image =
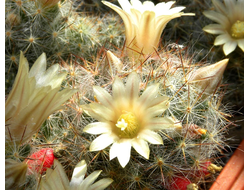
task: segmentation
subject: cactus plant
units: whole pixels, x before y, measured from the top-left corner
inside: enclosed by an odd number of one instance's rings
[[[223,96],[224,91],[219,87],[223,72],[228,60],[224,60],[216,64],[205,66],[193,63],[178,54],[173,54],[171,47],[159,55],[161,59],[155,60],[146,59],[138,69],[137,64],[128,60],[126,56],[119,58],[109,51],[101,63],[89,64],[83,67],[80,59],[70,66],[62,64],[62,70],[68,70],[68,76],[65,81],[65,86],[81,89],[65,104],[64,109],[59,110],[49,117],[33,140],[32,146],[45,145],[54,149],[55,155],[65,168],[68,177],[70,177],[76,164],[83,158],[89,165],[89,171],[104,170],[99,176],[112,178],[114,182],[110,185],[110,189],[145,188],[153,189],[168,188],[176,175],[186,179],[192,183],[200,185],[215,174],[197,176],[196,173],[202,173],[207,162],[209,161],[217,165],[222,164],[216,159],[226,145],[225,134],[230,123],[227,119],[228,110],[220,103]],[[155,93],[156,99],[152,102],[159,102],[161,107],[154,115],[156,121],[160,116],[171,121],[170,128],[154,126],[154,135],[149,135],[144,139],[154,143],[156,137],[162,139],[161,145],[148,145],[150,152],[145,156],[144,152],[134,145],[126,164],[120,161],[123,157],[118,156],[119,160],[115,159],[110,160],[113,154],[106,145],[102,148],[94,149],[92,143],[99,133],[108,133],[107,128],[99,122],[106,122],[102,118],[109,117],[110,109],[98,108],[98,105],[105,104],[102,99],[122,92],[116,91],[114,85],[120,85],[124,82],[130,86],[134,82],[128,78],[133,72],[138,78],[138,92],[143,97],[146,92],[151,93],[152,86],[158,85],[159,91]],[[124,110],[124,121],[117,119],[118,128],[122,126],[130,125],[125,116],[128,110]],[[214,70],[218,74],[205,73],[197,78],[196,74],[202,69],[207,71],[206,67]],[[113,60],[120,61],[121,69],[117,69]],[[143,104],[138,104],[138,114],[140,109],[145,109]],[[209,85],[215,83],[210,90],[206,91]],[[149,108],[153,114],[154,106]],[[107,72],[103,72],[103,68],[108,68]],[[106,94],[103,98],[99,92]],[[94,84],[98,90],[92,88]],[[120,138],[127,139],[126,135]],[[124,148],[120,150],[123,155]],[[111,104],[116,104],[115,99]]]
[[[6,158],[9,168],[17,165],[22,176],[18,181],[11,171],[6,181],[7,185],[30,189],[43,188],[53,185],[52,181],[60,176],[59,185],[64,185],[68,187],[76,180],[73,186],[78,188],[91,178],[91,182],[98,180],[92,187],[97,186],[102,179],[109,178],[101,188],[114,189],[177,189],[182,187],[196,189],[202,186],[209,180],[214,180],[223,163],[218,159],[227,145],[226,133],[231,122],[227,119],[231,114],[229,109],[221,103],[226,93],[223,84],[223,74],[228,63],[228,59],[223,59],[214,62],[199,60],[196,52],[190,54],[190,48],[173,42],[169,44],[160,44],[160,48],[144,57],[137,56],[141,53],[135,50],[132,54],[127,54],[123,43],[126,38],[119,17],[107,14],[100,17],[83,15],[78,12],[81,4],[77,2],[37,1],[7,0],[6,5],[6,32],[10,32],[6,37],[6,51],[9,55],[6,64],[12,64],[11,71],[14,63],[18,64],[18,50],[24,50],[27,57],[32,60],[37,58],[41,52],[47,52],[49,63],[55,67],[54,63],[60,62],[56,69],[65,74],[62,82],[62,87],[72,89],[71,98],[65,102],[59,109],[50,109],[51,113],[47,118],[36,130],[32,130],[24,143],[10,140],[12,133],[10,129],[7,140],[15,144],[6,150]],[[55,158],[54,167],[40,172],[31,172],[25,176],[26,169],[25,159],[29,158],[32,152],[40,151],[44,148],[53,150]],[[32,28],[47,25],[45,34]],[[34,7],[39,7],[46,12],[36,12]],[[18,26],[23,37],[17,36]],[[16,180],[16,184],[12,184],[10,175]],[[76,174],[83,164],[85,169]],[[47,81],[48,85],[54,81]],[[32,36],[34,41],[27,37]],[[30,124],[26,127],[31,129]]]
[[[123,35],[124,31],[120,19],[112,14],[106,14],[101,16],[86,14],[79,7],[77,2],[69,0],[61,1],[45,1],[7,0],[5,4],[5,31],[6,73],[9,77],[9,80],[6,80],[6,93],[8,93],[13,83],[13,78],[12,73],[16,74],[19,57],[20,51],[22,51],[30,63],[34,62],[38,56],[45,52],[48,58],[49,64],[53,64],[59,61],[68,59],[73,54],[83,57],[88,60],[91,60],[96,54],[97,48],[99,48],[106,44],[106,47],[119,46],[123,43],[124,39]]]

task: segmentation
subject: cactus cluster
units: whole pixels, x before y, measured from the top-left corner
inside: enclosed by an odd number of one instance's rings
[[[163,41],[169,42],[175,42],[183,45],[188,46],[191,52],[197,52],[196,57],[196,61],[203,61],[214,62],[225,58],[229,58],[229,62],[224,75],[224,80],[227,84],[227,94],[223,100],[225,104],[231,101],[231,106],[235,106],[233,109],[243,113],[244,99],[244,52],[241,48],[237,47],[233,52],[226,56],[223,51],[223,45],[214,45],[215,40],[218,34],[209,33],[204,31],[205,27],[212,24],[218,24],[204,15],[204,12],[209,11],[216,11],[216,5],[220,4],[224,6],[224,10],[230,14],[230,10],[232,7],[228,6],[230,4],[238,4],[242,3],[244,6],[244,0],[235,0],[231,1],[221,0],[201,1],[184,0],[175,2],[179,5],[186,6],[186,11],[195,13],[195,16],[191,17],[180,17],[179,19],[175,19],[169,22],[164,31]],[[244,13],[244,9],[240,8],[241,12],[240,14],[234,14],[230,17],[236,16],[237,17]],[[156,0],[155,3],[162,2],[161,0]],[[226,5],[225,7],[225,3],[230,3]]]
[[[223,164],[220,158],[224,155],[224,149],[228,147],[226,134],[232,122],[228,119],[232,114],[230,109],[222,103],[227,90],[223,84],[223,74],[230,60],[221,58],[211,62],[207,57],[200,59],[199,48],[184,46],[189,44],[179,44],[175,41],[158,43],[160,48],[147,44],[150,50],[146,53],[143,49],[144,40],[135,42],[131,38],[131,47],[120,18],[109,12],[101,15],[85,14],[84,10],[102,9],[90,7],[98,1],[79,1],[25,0],[6,0],[6,71],[8,79],[6,86],[7,93],[14,84],[6,102],[6,110],[15,110],[15,112],[7,112],[5,129],[6,143],[5,153],[6,157],[6,187],[10,189],[57,189],[79,189],[165,189],[169,190],[204,189],[208,181],[214,181]],[[146,9],[153,4],[146,1],[143,16],[153,18],[154,14]],[[186,20],[193,17],[180,17],[183,13],[174,12],[175,23],[182,18]],[[110,3],[104,2],[120,14],[128,15]],[[168,36],[174,36],[176,32],[172,30]],[[47,154],[47,150],[53,151],[53,156]],[[46,59],[50,68],[46,71]],[[28,61],[33,66],[28,70]],[[15,71],[18,67],[18,73],[15,80]],[[160,15],[165,19],[170,15]],[[124,12],[127,5],[123,4]],[[134,0],[134,5],[140,1]],[[139,18],[139,13],[134,10]]]
[[[217,164],[221,164],[217,159],[223,148],[227,146],[225,136],[227,130],[227,126],[231,123],[226,119],[229,115],[228,111],[221,103],[224,93],[223,89],[219,88],[219,82],[221,78],[213,79],[217,82],[210,88],[205,78],[210,76],[207,73],[203,76],[198,77],[192,76],[201,71],[201,69],[210,70],[209,66],[203,66],[195,64],[190,58],[186,58],[177,51],[170,48],[159,55],[158,60],[145,60],[139,63],[132,62],[125,59],[120,59],[107,52],[107,58],[101,65],[107,65],[107,71],[102,74],[103,70],[98,70],[98,72],[85,74],[86,71],[80,75],[89,77],[84,81],[90,81],[93,85],[102,87],[112,95],[112,85],[116,76],[125,81],[127,80],[127,75],[133,71],[137,72],[141,80],[140,85],[140,94],[153,84],[159,84],[159,96],[168,97],[164,104],[166,106],[163,113],[158,112],[158,117],[171,118],[173,121],[173,126],[168,129],[158,131],[163,141],[163,145],[150,145],[150,155],[148,160],[131,149],[131,160],[125,168],[120,167],[118,160],[113,160],[109,161],[109,156],[110,152],[109,148],[94,152],[88,152],[92,141],[96,138],[96,135],[91,135],[82,132],[87,125],[94,122],[96,118],[91,118],[84,111],[85,106],[81,106],[93,102],[100,102],[93,92],[91,88],[85,91],[81,91],[72,97],[71,102],[68,106],[69,112],[64,111],[65,116],[72,116],[67,119],[68,123],[64,124],[62,128],[67,128],[66,126],[71,129],[71,138],[65,137],[60,143],[70,156],[70,162],[78,162],[73,159],[78,158],[79,154],[86,160],[88,160],[92,169],[96,169],[100,168],[105,172],[101,175],[105,175],[115,180],[112,184],[113,189],[140,189],[138,188],[160,189],[164,187],[170,190],[175,176],[179,176],[199,185],[205,182],[208,179],[200,173],[200,168],[209,161]],[[220,76],[225,68],[227,60],[224,61],[216,73],[210,74]],[[59,126],[54,122],[53,129],[50,130],[50,134]],[[121,71],[116,69],[116,64],[122,64]],[[57,117],[58,113],[51,117],[51,123]],[[49,123],[46,123],[44,128],[49,129]],[[67,139],[74,139],[71,143]],[[65,156],[62,156],[62,160],[66,160]],[[59,142],[50,142],[58,145]],[[208,174],[208,178],[214,177]],[[50,135],[54,139],[59,140]]]
[[[100,16],[95,14],[86,13],[81,7],[79,3],[69,0],[61,1],[57,0],[53,1],[40,0],[36,1],[28,0],[7,0],[5,4],[5,47],[6,57],[6,76],[8,77],[6,81],[6,91],[8,94],[14,80],[12,73],[16,74],[19,60],[20,51],[22,51],[30,63],[32,63],[44,52],[46,54],[50,64],[56,63],[62,60],[67,60],[71,54],[79,56],[89,60],[96,56],[97,48],[115,46],[121,46],[124,40],[124,30],[122,26],[122,23],[117,15],[107,13]]]

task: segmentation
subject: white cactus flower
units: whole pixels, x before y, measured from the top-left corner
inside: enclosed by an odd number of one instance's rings
[[[132,147],[141,155],[148,160],[150,151],[149,149],[148,142],[152,144],[163,144],[163,141],[161,137],[157,132],[159,130],[169,129],[169,131],[174,131],[176,127],[172,118],[158,116],[163,113],[167,108],[166,103],[169,97],[159,96],[158,92],[159,90],[159,84],[155,84],[148,86],[141,96],[139,96],[140,88],[139,90],[140,78],[136,72],[132,72],[127,78],[126,87],[120,78],[116,77],[112,85],[112,96],[104,89],[98,86],[93,87],[96,97],[99,103],[95,102],[88,105],[82,105],[83,110],[88,114],[100,122],[91,123],[84,128],[83,131],[91,134],[101,134],[90,144],[90,151],[98,151],[104,149],[112,144],[110,151],[110,160],[117,157],[122,167],[125,167],[130,160],[131,148]]]
[[[217,22],[217,24],[210,24],[204,27],[203,30],[209,33],[214,34],[220,34],[216,38],[214,42],[214,46],[223,45],[223,50],[225,55],[227,55],[234,51],[236,49],[237,45],[244,51],[244,0],[224,0],[224,4],[222,3],[218,0],[212,0],[215,10],[205,11],[203,13],[205,16],[213,21]]]
[[[87,165],[85,161],[85,160],[80,161],[75,167],[72,176],[70,183],[68,179],[68,178],[60,162],[55,159],[54,162],[54,169],[48,168],[46,172],[45,178],[42,179],[39,188],[39,190],[102,190],[109,186],[113,181],[113,180],[109,178],[105,178],[98,181],[94,183],[93,182],[97,179],[101,172],[101,170],[92,172],[85,180],[84,178],[87,171]]]
[[[67,101],[77,90],[67,89],[61,90],[61,84],[65,77],[66,77],[67,73],[58,73],[59,68],[58,64],[53,65],[46,71],[46,57],[44,53],[38,58],[32,67],[29,72],[29,66],[26,58],[24,57],[22,52],[21,52],[18,72],[15,79],[12,89],[7,99],[5,106],[5,111],[6,131],[5,129],[6,142],[19,143],[23,143],[31,138],[33,134],[37,132],[42,124],[47,118],[51,114],[60,108],[63,103]]]
[[[142,3],[138,0],[130,0],[130,4],[128,0],[118,0],[119,4],[121,5],[122,9],[115,5],[106,1],[101,1],[106,5],[111,8],[119,14],[123,20],[125,25],[126,45],[128,50],[132,49],[132,51],[127,51],[133,54],[134,51],[148,55],[155,51],[154,49],[157,50],[162,32],[168,22],[173,19],[178,17],[185,16],[192,16],[195,14],[179,12],[186,8],[182,6],[179,7],[171,8],[175,1],[170,1],[166,3],[159,3],[156,5],[150,1],[146,1]]]

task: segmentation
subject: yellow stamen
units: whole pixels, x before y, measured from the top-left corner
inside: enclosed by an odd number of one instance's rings
[[[137,117],[131,112],[126,112],[126,113],[121,115],[117,121],[116,125],[119,129],[120,127],[119,135],[120,137],[125,138],[132,138],[136,136],[139,129],[139,123]]]
[[[210,173],[215,174],[217,172],[219,172],[223,169],[222,166],[217,166],[214,164],[210,164],[207,168]]]
[[[122,131],[125,130],[128,125],[122,117],[121,121],[118,121],[116,125],[119,129],[120,127]]]
[[[94,94],[94,100],[95,102],[99,102],[96,96]]]
[[[231,36],[234,38],[244,38],[244,21],[240,21],[238,20],[232,25],[231,30]]]

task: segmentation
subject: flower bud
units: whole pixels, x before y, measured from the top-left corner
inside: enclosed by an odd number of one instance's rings
[[[115,70],[119,72],[122,70],[123,66],[123,64],[118,57],[115,56],[112,52],[108,50],[107,53],[107,61],[112,71]]]
[[[198,69],[192,73],[189,79],[189,83],[191,84],[202,91],[204,91],[205,94],[210,95],[215,91],[220,83],[225,69],[227,65],[229,59],[225,59],[223,60],[218,62],[214,64],[208,66],[202,67]]]

